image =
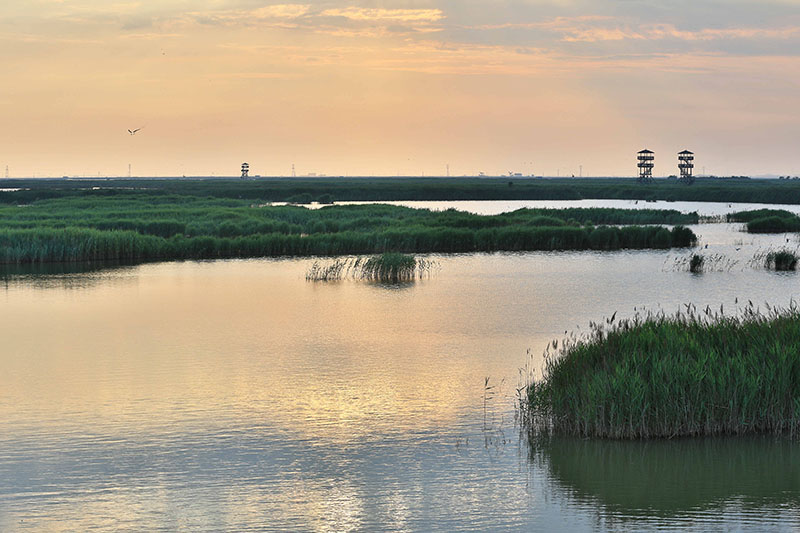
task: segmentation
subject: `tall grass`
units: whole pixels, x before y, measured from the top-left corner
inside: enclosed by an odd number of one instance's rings
[[[761,209],[735,213],[728,215],[728,221],[733,222],[746,222],[746,227],[748,233],[777,233],[796,232],[800,231],[800,217],[793,213],[783,210]]]
[[[687,216],[676,212],[639,212],[615,209],[522,210],[495,216],[483,216],[453,211],[438,212],[387,205],[331,206],[316,210],[287,206],[262,206],[240,200],[154,196],[142,193],[132,196],[125,195],[91,198],[67,198],[43,200],[23,209],[15,206],[0,206],[0,263],[33,263],[93,260],[132,260],[286,256],[333,256],[357,254],[551,250],[605,250],[682,247],[692,246],[697,241],[691,230],[680,226],[670,229],[659,226],[593,226],[597,221],[614,222],[664,223],[685,220]]]
[[[705,261],[705,257],[701,254],[693,254],[689,262],[689,271],[693,273],[702,273]]]
[[[429,275],[436,264],[434,261],[398,253],[385,253],[377,256],[350,258],[338,258],[329,262],[315,261],[306,274],[306,281],[338,281],[349,278],[384,283],[392,283],[411,282]]]
[[[772,251],[766,254],[765,265],[767,269],[779,271],[795,271],[798,263],[798,257],[795,252],[787,249],[781,249],[783,250]]]
[[[417,260],[412,256],[399,253],[385,253],[378,256],[369,258],[364,264],[361,270],[363,277],[372,281],[389,282],[394,283],[412,281],[416,278],[417,272]]]
[[[719,253],[709,254],[703,254],[693,253],[686,256],[681,256],[674,258],[674,262],[671,269],[673,271],[687,271],[693,273],[718,272],[730,272],[739,262],[738,260]]]
[[[547,349],[542,379],[530,384],[522,406],[534,431],[542,433],[618,439],[663,438],[708,435],[735,435],[758,433],[797,435],[800,428],[800,312],[795,306],[785,310],[771,309],[763,313],[750,305],[735,317],[707,309],[699,314],[692,305],[675,315],[655,314],[639,315],[615,324],[613,318],[604,324],[592,324],[591,333],[581,337],[573,336],[560,345],[554,341]]]

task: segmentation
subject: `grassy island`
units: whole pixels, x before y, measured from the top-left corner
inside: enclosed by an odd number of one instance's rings
[[[352,254],[512,251],[549,250],[606,250],[687,247],[697,242],[694,233],[686,227],[632,226],[627,224],[683,224],[696,222],[697,214],[686,215],[675,211],[605,209],[522,209],[509,214],[482,216],[451,210],[441,212],[386,205],[329,206],[314,210],[293,206],[268,206],[241,199],[151,195],[141,190],[107,196],[69,197],[40,200],[28,204],[0,206],[0,263],[20,264],[77,261],[131,261],[286,256],[332,256]]]
[[[690,306],[686,312],[669,316],[661,314],[638,317],[615,324],[594,325],[591,335],[569,340],[559,348],[556,342],[549,347],[542,379],[530,385],[522,406],[529,416],[533,430],[548,434],[619,439],[665,438],[693,436],[758,434],[786,434],[796,437],[800,429],[800,311],[795,308],[763,314],[750,307],[736,318],[709,311],[698,313]]]
[[[777,233],[800,232],[800,218],[795,214],[785,210],[763,209],[746,211],[731,214],[727,217],[729,222],[741,222],[746,223],[747,232],[752,233]]]

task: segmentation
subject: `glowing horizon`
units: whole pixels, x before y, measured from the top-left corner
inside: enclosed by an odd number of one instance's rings
[[[653,0],[626,2],[577,0],[340,2],[336,0],[282,3],[247,0],[146,0],[111,3],[95,0],[36,0],[0,6],[0,50],[6,83],[0,85],[0,172],[8,165],[11,176],[126,176],[130,162],[133,176],[234,175],[242,161],[251,163],[251,175],[288,176],[294,163],[298,175],[444,175],[449,164],[451,176],[515,172],[549,176],[578,174],[597,176],[634,176],[636,151],[646,147],[656,151],[656,176],[677,174],[677,152],[687,148],[697,153],[697,172],[721,175],[800,174],[800,155],[795,147],[800,125],[800,1],[686,0],[666,6]]]

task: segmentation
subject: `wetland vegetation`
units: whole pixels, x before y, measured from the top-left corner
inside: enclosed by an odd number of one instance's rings
[[[800,204],[800,180],[788,180],[732,178],[698,178],[691,187],[682,186],[677,180],[657,179],[651,184],[643,185],[630,178],[554,178],[506,177],[486,178],[466,177],[454,178],[384,177],[326,178],[258,178],[245,180],[228,178],[172,178],[168,179],[126,178],[102,179],[4,179],[4,191],[0,191],[0,202],[24,204],[47,198],[116,196],[144,190],[151,196],[181,195],[279,202],[289,201],[326,203],[336,201],[517,200],[567,200],[600,199],[767,203]]]
[[[746,223],[746,230],[750,233],[779,233],[796,232],[800,231],[800,217],[793,213],[783,210],[763,209],[734,213],[727,216],[728,222],[742,222]]]
[[[306,281],[338,281],[349,278],[384,283],[400,283],[411,282],[429,275],[435,265],[433,261],[405,254],[388,252],[377,256],[349,258],[339,258],[327,261],[315,261],[306,274]]]
[[[798,263],[798,257],[794,250],[782,249],[781,250],[771,251],[766,254],[765,263],[766,268],[770,270],[781,271],[795,271]]]
[[[547,349],[542,378],[528,386],[522,405],[534,433],[620,439],[666,438],[690,436],[765,434],[797,436],[800,425],[800,312],[797,308],[758,310],[751,305],[735,316],[724,315],[724,310],[699,312],[691,305],[673,316],[662,313],[641,315],[615,323],[613,317],[602,324],[592,324],[591,333],[581,337],[573,336],[560,344],[555,340]]]
[[[652,249],[693,246],[697,239],[692,231],[680,225],[670,229],[658,225],[632,226],[628,224],[683,224],[697,222],[697,215],[666,210],[582,209],[524,209],[500,215],[484,216],[450,210],[441,212],[386,205],[329,206],[315,210],[292,206],[271,206],[240,199],[181,196],[160,196],[131,191],[117,195],[93,197],[70,197],[39,200],[25,206],[9,205],[0,206],[0,262],[14,264],[71,261],[130,261],[287,256],[333,256],[355,254],[554,250],[588,250]]]

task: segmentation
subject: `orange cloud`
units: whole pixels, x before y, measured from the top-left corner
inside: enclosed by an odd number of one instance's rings
[[[441,21],[444,17],[443,12],[439,9],[390,9],[349,7],[345,8],[328,9],[322,12],[320,16],[342,17],[356,21],[370,21],[393,22],[416,23],[431,23]]]

